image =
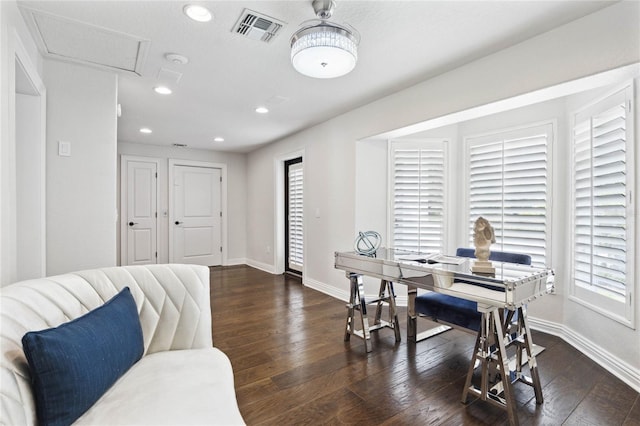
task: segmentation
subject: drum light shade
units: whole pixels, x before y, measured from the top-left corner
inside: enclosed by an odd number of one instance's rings
[[[317,25],[304,28],[295,33],[291,39],[291,61],[294,68],[303,75],[315,78],[333,78],[342,76],[353,70],[357,61],[357,48],[358,40],[354,34],[345,28],[325,21]]]

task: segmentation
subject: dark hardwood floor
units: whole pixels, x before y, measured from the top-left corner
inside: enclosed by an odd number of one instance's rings
[[[214,345],[226,353],[233,364],[238,403],[248,425],[352,424],[375,425],[485,425],[508,424],[505,412],[482,401],[473,401],[465,405],[460,400],[475,337],[460,331],[451,331],[414,345],[406,341],[406,310],[401,307],[402,342],[396,344],[393,331],[387,328],[373,334],[373,352],[366,354],[361,338],[352,337],[350,342],[343,341],[346,312],[345,303],[304,286],[296,278],[272,275],[246,266],[211,267],[212,318]],[[547,348],[537,357],[545,402],[536,406],[532,388],[521,384],[515,385],[520,425],[640,425],[640,397],[638,393],[559,338],[533,331],[534,342]]]

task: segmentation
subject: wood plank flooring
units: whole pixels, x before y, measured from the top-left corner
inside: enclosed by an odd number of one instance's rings
[[[241,412],[248,425],[318,425],[322,424],[405,425],[496,425],[509,424],[505,412],[482,401],[473,401],[465,405],[460,400],[475,337],[461,331],[451,331],[417,344],[406,343],[406,310],[401,307],[402,342],[396,344],[393,331],[387,328],[373,334],[373,351],[367,355],[361,338],[352,337],[350,342],[343,341],[346,312],[345,303],[303,286],[298,279],[286,276],[276,276],[245,266],[211,267],[212,321],[214,344],[228,355],[234,367],[236,391]],[[514,385],[520,425],[640,425],[640,397],[638,393],[559,338],[533,331],[534,342],[547,348],[537,357],[545,403],[536,405],[532,388],[521,384]],[[429,328],[428,320],[419,320],[420,325]]]

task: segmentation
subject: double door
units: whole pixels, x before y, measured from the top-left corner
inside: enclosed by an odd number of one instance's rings
[[[121,202],[122,219],[121,244],[121,265],[132,265],[168,262],[199,264],[210,266],[222,264],[222,213],[221,204],[222,172],[220,168],[175,164],[170,161],[168,173],[163,173],[161,169],[161,160],[123,156],[121,164],[122,193]],[[166,197],[169,208],[161,209],[159,199]],[[162,181],[162,174],[169,178]]]

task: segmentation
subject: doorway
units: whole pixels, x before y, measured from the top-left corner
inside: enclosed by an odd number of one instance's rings
[[[203,165],[195,165],[175,163],[170,163],[169,203],[170,207],[169,228],[169,246],[170,262],[181,263],[199,264],[209,266],[221,265],[223,257],[223,234],[222,230],[223,208],[222,204],[223,172],[221,168]]]
[[[158,263],[158,176],[159,160],[153,158],[122,156],[121,161],[121,261],[121,265],[137,265]]]
[[[285,171],[285,235],[285,272],[300,276],[302,276],[304,263],[304,220],[303,209],[304,191],[303,168],[302,157],[298,157],[284,162]]]
[[[9,102],[15,114],[9,121],[9,139],[13,145],[8,152],[10,168],[12,176],[9,180],[11,187],[9,205],[11,209],[9,237],[6,239],[3,228],[3,240],[11,242],[12,247],[7,254],[15,257],[11,263],[9,282],[46,276],[46,131],[46,90],[20,39],[15,33],[12,46],[15,50],[14,66],[10,68],[10,97]]]

